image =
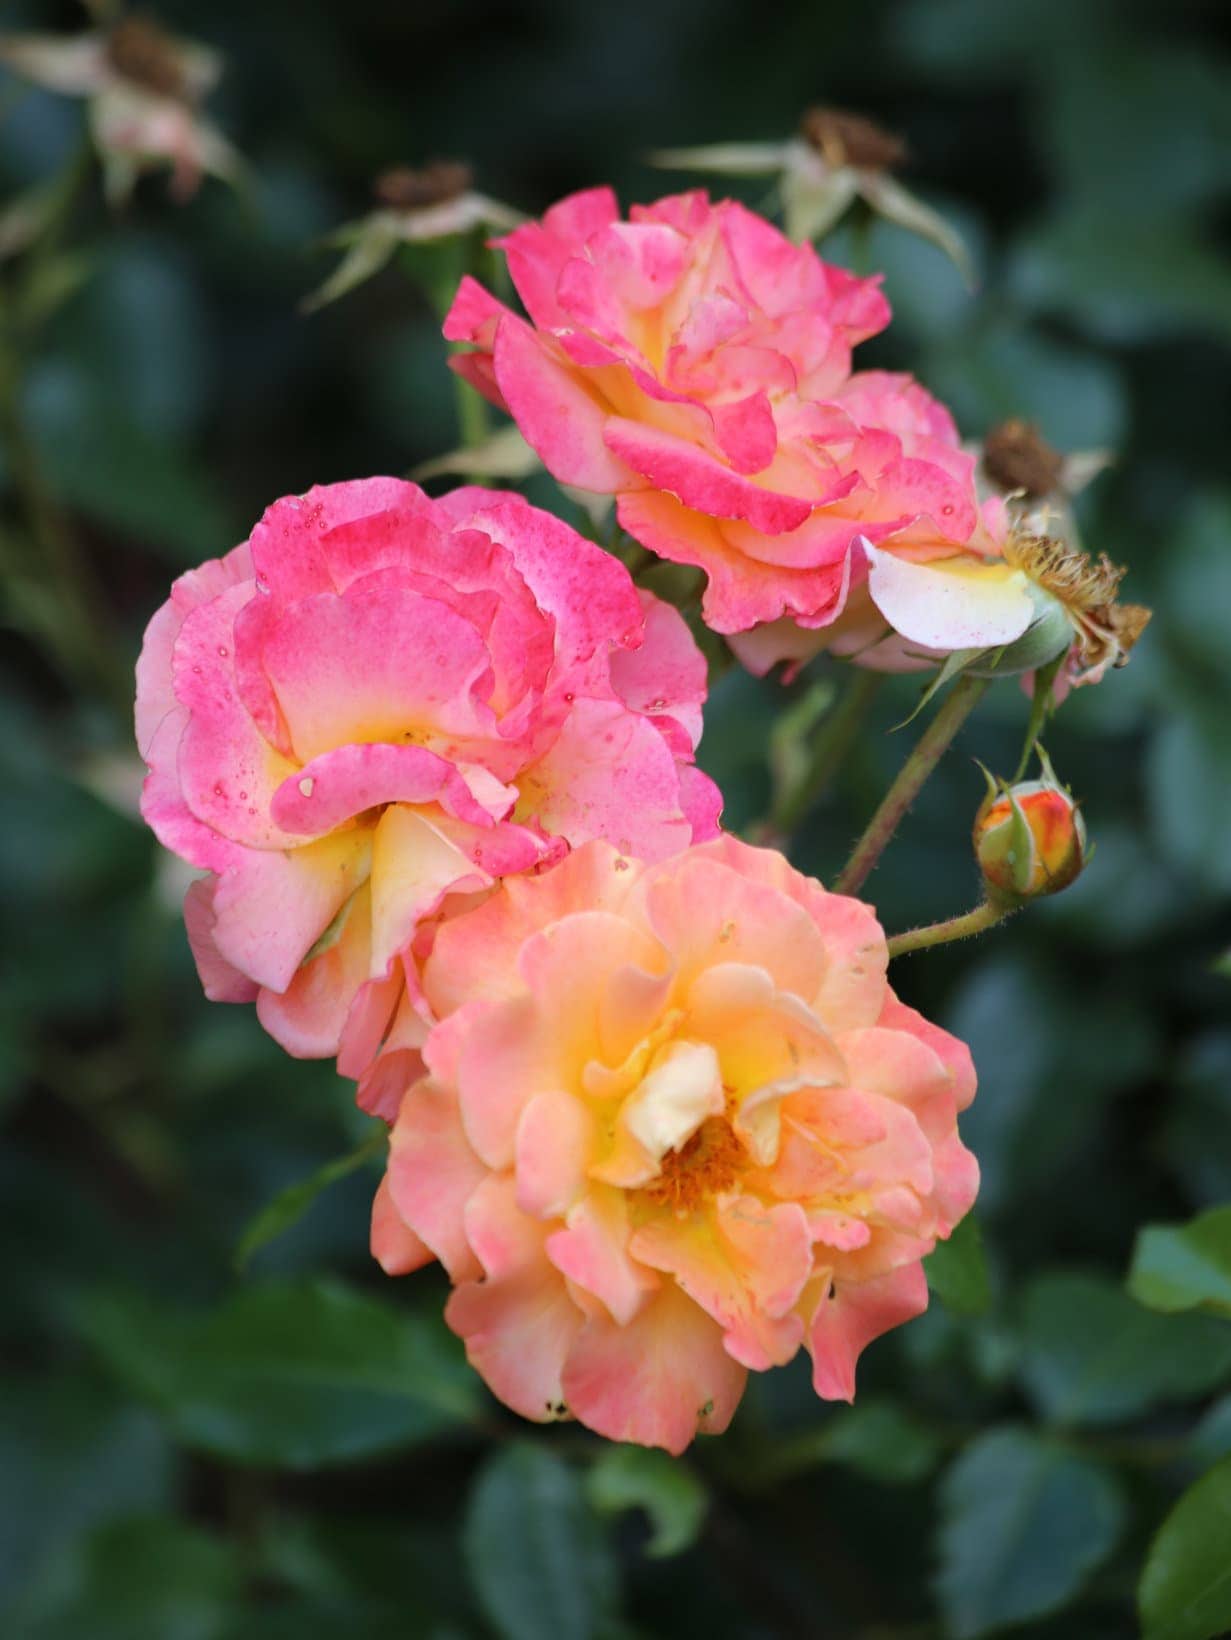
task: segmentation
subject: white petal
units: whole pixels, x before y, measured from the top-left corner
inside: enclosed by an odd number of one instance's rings
[[[917,564],[863,542],[869,565],[868,589],[875,604],[896,632],[916,643],[940,651],[994,647],[1015,640],[1026,630],[1035,614],[1026,575],[1000,561],[982,561],[968,554]]]

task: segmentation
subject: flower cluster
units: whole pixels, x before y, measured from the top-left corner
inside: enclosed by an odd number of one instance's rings
[[[620,563],[517,496],[464,488],[437,502],[402,480],[379,479],[323,487],[271,506],[247,543],[180,579],[149,628],[138,669],[137,739],[149,767],[142,812],[162,842],[206,875],[191,887],[185,911],[205,991],[216,1000],[256,1000],[262,1023],[293,1055],[337,1056],[342,1074],[362,1079],[364,1104],[380,1111],[422,1037],[416,960],[445,904],[486,892],[499,878],[544,866],[571,846],[597,837],[651,860],[715,834],[720,797],[692,762],[705,690],[705,664],[679,614],[636,588]]]
[[[862,1348],[927,1305],[923,1260],[972,1205],[978,1171],[956,1128],[975,1086],[967,1049],[899,1001],[885,979],[890,948],[872,910],[719,831],[720,793],[696,765],[707,664],[681,612],[636,585],[621,560],[515,494],[469,487],[432,500],[412,483],[376,477],[277,501],[243,545],[181,578],[149,627],[138,668],[137,738],[149,768],[142,813],[163,843],[199,872],[184,904],[188,936],[209,997],[255,1004],[262,1024],[293,1056],[333,1057],[389,1131],[388,1165],[373,1207],[372,1251],[390,1275],[439,1259],[454,1285],[445,1315],[494,1393],[529,1419],[572,1416],[604,1435],[678,1450],[731,1418],[747,1375],[809,1352],[818,1395],[851,1398]],[[1031,485],[994,494],[995,474],[1022,469],[1022,430],[966,451],[946,410],[906,375],[852,370],[852,350],[890,318],[879,284],[829,265],[740,205],[689,192],[621,216],[610,190],[577,194],[501,240],[527,319],[465,279],[445,323],[460,374],[501,406],[558,481],[617,499],[618,523],[653,553],[706,572],[703,618],[755,672],[826,649],[869,667],[1062,668],[1077,682],[1122,659],[1145,614],[1115,605],[1116,571],[1042,531],[1040,507],[1067,483],[1057,457]],[[437,231],[444,187],[463,214],[498,215],[448,166],[445,176],[399,175],[401,234]],[[1017,788],[980,815],[980,857],[990,878],[1015,852],[1038,794]],[[1040,869],[1054,888],[1067,865],[1039,832]]]
[[[632,210],[624,222],[612,191],[600,188],[573,196],[499,241],[528,319],[519,318],[472,280],[464,281],[444,327],[447,337],[474,346],[452,365],[495,403],[505,406],[550,471],[565,484],[616,496],[620,524],[652,553],[705,571],[704,616],[754,672],[829,649],[880,670],[930,668],[941,655],[1003,649],[1046,621],[1056,600],[1030,573],[1028,555],[1009,556],[1019,523],[997,497],[980,506],[973,455],[963,450],[949,412],[908,376],[851,370],[851,349],[886,326],[890,311],[875,279],[860,279],[828,264],[740,205],[695,191]],[[1062,615],[1022,659],[1022,671],[1059,655],[1074,638]]]

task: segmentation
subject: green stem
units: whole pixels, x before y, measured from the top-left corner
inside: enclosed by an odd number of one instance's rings
[[[995,904],[988,901],[968,912],[943,921],[909,930],[888,938],[888,950],[891,958],[915,951],[949,943],[976,935],[994,926],[1011,914],[1016,907]]]
[[[808,766],[800,780],[782,794],[768,818],[771,833],[789,838],[826,789],[847,755],[884,680],[884,674],[857,669],[843,696],[823,720],[816,734]]]
[[[897,775],[834,884],[834,891],[843,894],[856,894],[869,875],[926,781],[988,686],[988,681],[965,674],[960,677]]]

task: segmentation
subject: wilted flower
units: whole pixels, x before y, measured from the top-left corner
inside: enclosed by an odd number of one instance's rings
[[[1010,905],[1062,891],[1078,877],[1087,857],[1086,831],[1078,806],[1067,789],[1061,786],[1044,751],[1038,748],[1043,771],[1041,779],[1007,785],[988,776],[988,793],[976,816],[973,832],[974,851],[991,898]]]
[[[373,189],[379,208],[331,234],[326,242],[347,252],[334,272],[302,305],[308,312],[337,299],[374,275],[388,263],[400,245],[442,240],[479,228],[511,229],[524,219],[517,211],[473,190],[473,174],[469,166],[457,161],[435,160],[419,170],[400,165],[379,175]]]
[[[695,192],[634,209],[624,223],[609,188],[572,196],[501,241],[530,323],[501,305],[473,280],[464,280],[445,325],[446,336],[477,348],[450,361],[455,369],[513,415],[523,434],[561,483],[618,497],[618,521],[643,545],[666,559],[702,566],[709,578],[702,614],[714,630],[733,634],[784,615],[810,629],[832,624],[868,572],[863,541],[916,558],[963,554],[977,522],[972,457],[962,451],[949,414],[907,377],[879,372],[850,376],[851,347],[885,326],[890,312],[876,284],[829,265],[740,205]]]
[[[830,230],[858,197],[880,216],[934,243],[950,257],[968,283],[973,283],[971,264],[960,236],[943,217],[901,186],[890,174],[908,159],[905,143],[860,114],[830,107],[815,107],[804,112],[797,135],[780,143],[732,143],[656,152],[650,160],[661,167],[733,175],[777,175],[787,234],[799,243],[818,239]]]
[[[975,1094],[967,1048],[898,1001],[886,982],[886,941],[871,909],[795,872],[781,855],[724,837],[648,868],[600,843],[581,848],[541,876],[510,881],[479,908],[441,927],[422,979],[437,1019],[423,1050],[430,1075],[407,1090],[392,1131],[388,1168],[373,1213],[373,1252],[391,1274],[439,1257],[455,1284],[445,1315],[493,1392],[518,1412],[540,1422],[570,1415],[607,1437],[682,1451],[697,1433],[723,1430],[739,1402],[747,1372],[788,1362],[802,1345],[812,1354],[814,1389],[827,1400],[853,1397],[856,1361],[866,1344],[927,1307],[923,1258],[971,1207],[978,1167],[957,1136],[956,1117]]]
[[[172,191],[180,200],[191,196],[205,173],[234,181],[242,168],[238,154],[198,109],[218,79],[221,65],[217,53],[196,43],[171,37],[154,21],[133,13],[106,27],[71,36],[37,35],[0,35],[0,61],[22,77],[50,90],[87,99],[92,136],[103,164],[106,192],[113,202],[124,201],[142,170],[170,165]]]
[[[391,1081],[399,1095],[421,1031],[415,963],[439,916],[462,896],[485,893],[502,876],[535,868],[594,836],[654,859],[715,833],[719,794],[692,765],[705,691],[705,663],[677,612],[636,588],[619,562],[517,496],[469,488],[432,502],[414,485],[389,478],[325,486],[274,504],[243,546],[181,578],[148,629],[138,669],[137,739],[149,769],[141,811],[164,845],[208,875],[191,886],[184,911],[206,994],[219,1001],[256,1000],[261,1022],[293,1055],[338,1056],[341,1073],[364,1079],[363,1103],[381,1110]]]

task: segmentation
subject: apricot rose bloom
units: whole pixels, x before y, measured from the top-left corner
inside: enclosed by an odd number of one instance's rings
[[[443,908],[596,836],[655,859],[715,833],[719,794],[692,765],[705,689],[705,663],[677,612],[637,589],[620,563],[520,497],[470,487],[433,502],[411,483],[379,478],[317,488],[273,504],[244,545],[182,577],[148,628],[138,669],[137,738],[149,768],[141,810],[162,843],[207,875],[191,886],[184,909],[205,991],[215,1000],[255,1001],[264,1027],[295,1056],[338,1056],[341,1073],[366,1080],[360,1099],[380,1110],[391,1085],[400,1096],[422,1030],[415,962]]]
[[[922,1259],[972,1205],[978,1166],[957,1135],[956,1117],[976,1088],[968,1049],[897,1000],[886,980],[887,943],[871,909],[795,872],[780,854],[723,837],[649,867],[594,842],[538,877],[511,879],[480,907],[442,926],[422,975],[437,1020],[422,1050],[429,1074],[404,1094],[373,1216],[373,1253],[391,1274],[440,1258],[455,1286],[445,1316],[495,1395],[531,1420],[571,1416],[607,1437],[681,1451],[698,1432],[721,1432],[739,1403],[747,1372],[785,1363],[804,1345],[820,1397],[851,1399],[858,1355],[869,1342],[927,1307]]]
[[[741,205],[692,192],[633,207],[626,223],[609,188],[573,195],[499,241],[530,319],[517,317],[472,280],[464,280],[445,325],[446,336],[475,346],[452,360],[453,367],[510,414],[556,479],[578,488],[617,495],[619,523],[658,556],[702,567],[709,578],[702,611],[709,626],[727,635],[777,622],[815,635],[814,650],[851,602],[861,609],[877,563],[941,564],[959,575],[932,576],[922,635],[944,651],[1018,637],[1031,616],[1029,600],[1019,595],[1007,612],[991,589],[986,607],[971,604],[963,573],[1001,548],[979,525],[973,457],[962,450],[949,412],[907,376],[874,371],[851,375],[851,347],[884,328],[891,314],[877,283],[828,264]],[[893,617],[869,604],[878,636],[894,624]],[[852,647],[869,647],[861,623]]]

